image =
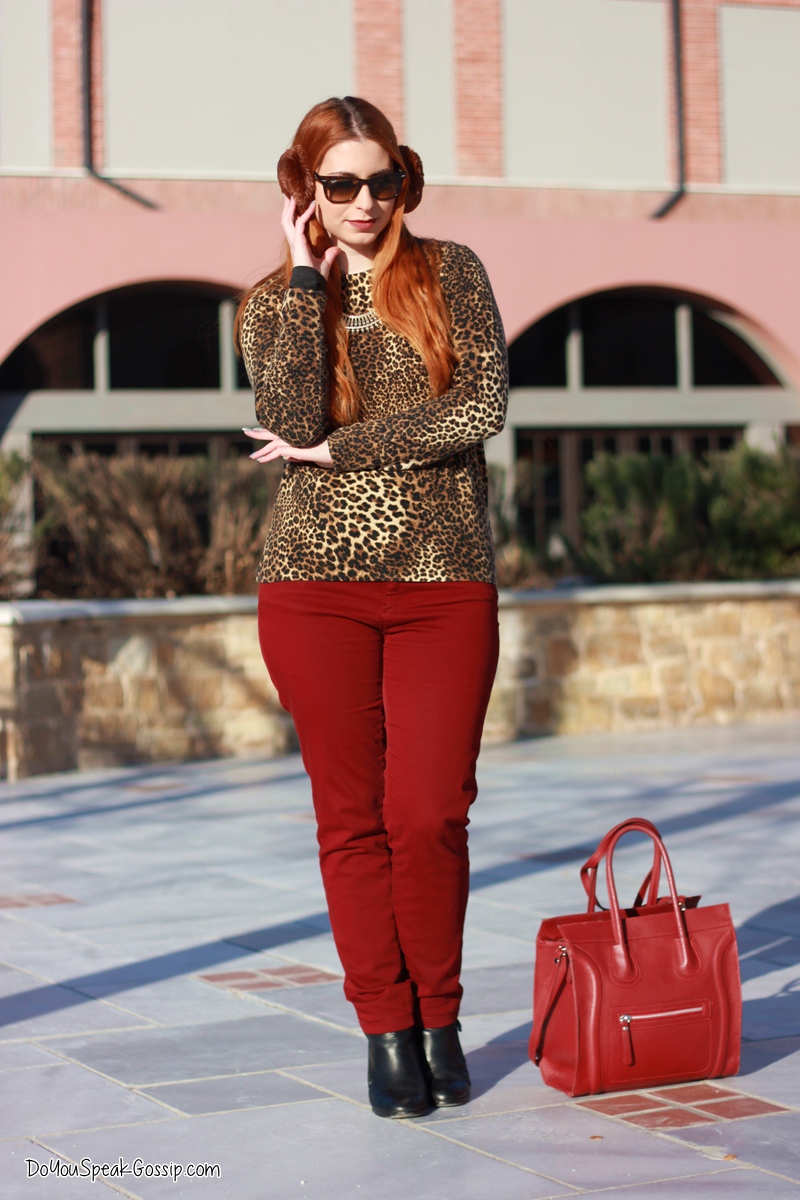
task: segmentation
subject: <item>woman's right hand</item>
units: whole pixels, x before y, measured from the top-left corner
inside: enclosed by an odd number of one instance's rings
[[[308,222],[314,214],[316,207],[316,201],[312,201],[306,211],[298,215],[295,199],[285,197],[284,202],[281,223],[290,248],[293,266],[304,266],[313,268],[321,274],[324,279],[328,278],[332,264],[340,252],[340,248],[335,246],[328,248],[322,257],[315,256],[306,236],[306,229]]]

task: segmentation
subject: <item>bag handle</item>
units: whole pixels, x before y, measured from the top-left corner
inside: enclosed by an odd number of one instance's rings
[[[610,915],[614,936],[614,957],[616,965],[616,973],[622,981],[631,981],[637,976],[637,969],[631,957],[624,931],[613,871],[613,854],[618,842],[627,832],[643,832],[653,840],[656,854],[663,864],[669,888],[678,946],[678,969],[681,974],[690,975],[696,973],[701,967],[687,932],[684,915],[679,899],[672,868],[666,848],[656,827],[645,818],[632,818],[615,827],[602,840],[598,849],[587,862],[581,872],[582,879],[586,870],[595,874],[600,860],[606,858],[606,879],[610,908]],[[651,887],[655,873],[655,869],[651,878]]]
[[[658,831],[652,823],[643,818],[631,818],[617,825],[603,837],[597,849],[580,870],[581,881],[588,896],[587,913],[593,913],[597,907],[602,908],[596,896],[597,880],[597,868],[607,852],[609,841],[618,831],[639,831],[658,836]],[[647,900],[649,906],[657,903],[660,880],[661,856],[657,843],[654,847],[654,858],[653,865],[647,874],[635,898],[633,908],[638,907],[642,904],[645,892],[649,890]]]

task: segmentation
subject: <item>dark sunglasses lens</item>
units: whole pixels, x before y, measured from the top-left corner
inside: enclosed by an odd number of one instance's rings
[[[356,198],[359,190],[359,182],[347,179],[329,181],[324,185],[329,201],[336,203],[344,203],[349,202]]]
[[[369,185],[372,196],[378,200],[389,200],[397,197],[399,193],[402,182],[402,178],[396,173],[371,179]]]

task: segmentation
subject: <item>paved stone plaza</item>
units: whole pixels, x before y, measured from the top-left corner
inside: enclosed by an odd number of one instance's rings
[[[319,879],[309,788],[298,757],[66,774],[1,785],[2,860],[0,950],[1,1196],[21,1200],[101,1200],[105,1196],[258,1200],[523,1200],[567,1196],[800,1198],[800,726],[790,725],[545,739],[485,750],[471,836],[473,871],[465,950],[463,1029],[476,1096],[469,1106],[406,1122],[378,1120],[367,1107],[364,1040],[345,1001]],[[631,814],[654,819],[666,837],[681,890],[731,904],[740,939],[745,998],[742,1073],[715,1086],[581,1103],[546,1088],[527,1058],[534,939],[540,918],[581,908],[579,866],[608,827]],[[632,897],[649,863],[649,848],[634,841],[618,855],[618,882]],[[168,1163],[219,1165],[219,1178],[148,1178],[147,1170]],[[70,1164],[119,1164],[141,1171],[95,1183],[66,1174]],[[62,1175],[40,1173],[60,1162]]]

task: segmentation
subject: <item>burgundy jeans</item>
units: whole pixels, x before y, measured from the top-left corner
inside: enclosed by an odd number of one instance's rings
[[[468,810],[477,793],[475,766],[498,655],[497,592],[487,583],[297,582],[263,583],[259,597],[259,634],[263,656],[283,706],[292,714],[311,783],[318,826],[321,868],[335,943],[345,971],[345,992],[367,1034],[405,1029],[416,1022],[432,1029],[455,1021],[459,1010],[462,937],[469,878],[467,839]]]

